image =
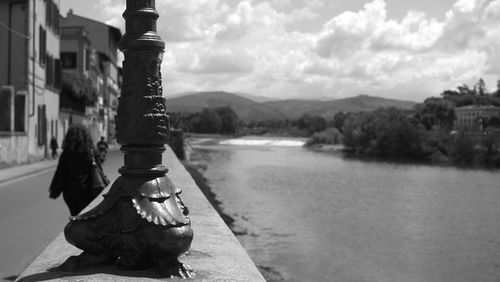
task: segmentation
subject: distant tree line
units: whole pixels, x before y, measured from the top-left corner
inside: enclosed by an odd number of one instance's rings
[[[242,123],[242,134],[249,135],[262,135],[266,134],[284,136],[309,137],[315,133],[324,131],[328,126],[327,121],[324,117],[317,115],[305,114],[300,117],[295,119],[286,119],[282,120],[278,119],[269,120],[253,121]]]
[[[371,112],[350,114],[342,126],[343,143],[347,151],[358,155],[375,157],[399,159],[410,159],[435,162],[436,163],[451,163],[464,166],[487,166],[500,167],[500,153],[497,148],[499,137],[489,133],[472,134],[460,131],[450,135],[450,130],[445,127],[434,127],[428,130],[416,112],[413,116],[399,109],[391,108],[381,108]]]
[[[500,167],[500,155],[498,151],[498,136],[485,132],[474,134],[470,134],[466,132],[452,132],[455,119],[455,108],[470,105],[487,105],[500,106],[500,79],[497,84],[497,90],[489,93],[483,79],[479,80],[472,88],[465,84],[454,90],[446,90],[438,97],[430,97],[410,110],[405,110],[394,108],[381,108],[373,111],[356,113],[340,112],[329,118],[307,114],[295,119],[258,121],[242,124],[242,128],[245,134],[265,134],[309,137],[306,146],[311,146],[329,144],[343,144],[346,150],[353,154],[372,157],[400,159],[409,159],[442,163],[450,163],[466,166],[491,166]],[[494,128],[500,129],[500,118],[494,117],[488,119],[483,117],[483,130]]]
[[[228,106],[214,108],[205,108],[200,112],[191,113],[187,112],[169,112],[171,126],[175,128],[180,128],[187,132],[232,135],[259,135],[268,134],[307,137],[315,133],[324,131],[328,125],[326,119],[320,116],[307,114],[297,119],[274,120],[252,121],[247,122],[240,120],[232,108]]]
[[[447,90],[441,93],[441,97],[431,97],[426,99],[423,103],[416,106],[417,117],[426,128],[426,129],[430,129],[434,127],[438,127],[449,131],[453,125],[455,118],[455,107],[460,107],[472,105],[490,105],[500,107],[500,80],[497,81],[497,90],[489,94],[483,79],[480,79],[472,88],[465,84],[458,86],[456,90]],[[492,121],[484,119],[483,121],[485,128],[489,125],[495,126],[500,125],[500,120],[494,116]]]
[[[500,153],[498,149],[498,136],[486,131],[475,134],[460,131],[452,133],[453,125],[455,118],[455,107],[471,105],[489,105],[500,106],[500,80],[496,91],[492,93],[487,92],[484,82],[481,78],[473,88],[464,85],[457,88],[459,90],[445,90],[440,97],[432,97],[417,105],[412,112],[394,108],[381,108],[371,112],[349,113],[336,113],[330,124],[342,134],[343,143],[347,151],[358,155],[387,158],[399,158],[421,160],[443,163],[444,162],[467,166],[489,166],[500,167]],[[500,127],[500,120],[495,116],[483,123],[483,129]]]
[[[440,97],[430,97],[410,110],[405,110],[394,108],[380,108],[374,111],[353,113],[349,112],[338,112],[329,118],[317,115],[306,114],[296,119],[248,121],[239,120],[237,115],[230,107],[206,108],[197,113],[170,113],[171,124],[188,132],[239,135],[271,135],[309,137],[306,146],[329,144],[343,144],[346,151],[357,155],[382,158],[407,159],[440,163],[450,163],[466,166],[485,166],[500,167],[500,153],[498,149],[498,137],[485,131],[490,128],[500,129],[500,118],[482,119],[484,132],[480,134],[472,134],[465,132],[452,132],[455,119],[455,108],[470,105],[487,105],[500,106],[500,79],[497,84],[497,90],[488,94],[484,80],[480,79],[472,88],[465,84],[460,86],[455,90],[447,90],[441,93]]]
[[[239,120],[237,115],[232,108],[225,106],[226,107],[210,108],[204,108],[201,112],[191,113],[183,113],[181,112],[169,113],[171,126],[175,128],[180,128],[187,132],[233,135],[238,133],[239,127]]]

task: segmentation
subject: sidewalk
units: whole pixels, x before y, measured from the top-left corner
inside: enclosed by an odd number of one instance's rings
[[[27,164],[23,164],[16,166],[0,169],[0,184],[9,181],[16,179],[20,177],[26,176],[54,168],[57,166],[58,159],[53,160],[44,160]],[[111,144],[113,145],[109,145],[108,151],[120,150],[120,145],[116,144]]]
[[[0,169],[0,184],[12,180],[39,172],[47,170],[54,168],[57,164],[58,159],[53,160],[45,160],[28,164],[26,164],[10,167],[4,169]]]

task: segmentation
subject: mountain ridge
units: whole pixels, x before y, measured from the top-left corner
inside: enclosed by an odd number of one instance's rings
[[[227,106],[231,107],[237,114],[239,118],[245,121],[257,121],[269,119],[284,119],[287,117],[280,112],[274,109],[262,104],[236,94],[222,91],[214,91],[210,92],[196,92],[192,94],[167,98],[167,110],[175,112],[200,112],[204,107],[213,108]]]
[[[186,92],[186,95],[175,95],[167,99],[167,107],[169,111],[178,112],[198,112],[207,107],[212,108],[226,106],[230,106],[237,114],[239,118],[245,121],[255,121],[275,119],[297,118],[305,114],[320,115],[326,117],[331,117],[336,113],[341,111],[346,112],[352,112],[369,111],[381,107],[394,107],[404,109],[411,109],[418,103],[411,101],[393,99],[371,96],[364,94],[346,98],[331,100],[307,100],[293,99],[257,102],[251,99],[253,97],[262,98],[259,96],[243,93],[233,93],[221,91],[204,91],[202,92]]]

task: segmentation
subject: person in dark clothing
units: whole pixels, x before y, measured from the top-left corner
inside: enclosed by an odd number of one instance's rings
[[[104,137],[101,137],[100,141],[97,143],[97,147],[99,151],[99,158],[102,164],[105,160],[106,156],[108,147],[108,143],[104,140]]]
[[[69,209],[72,216],[78,215],[95,197],[87,187],[85,181],[89,177],[93,162],[95,150],[91,136],[87,129],[81,125],[73,125],[68,131],[63,142],[61,156],[49,190],[49,194],[50,198],[55,199],[62,193],[65,201]]]
[[[56,138],[52,136],[51,140],[50,141],[50,146],[52,153],[53,160],[54,159],[56,159],[58,155],[57,153],[57,149],[59,148]]]

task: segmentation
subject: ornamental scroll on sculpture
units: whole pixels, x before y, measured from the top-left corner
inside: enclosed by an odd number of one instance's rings
[[[89,211],[71,219],[65,229],[65,234],[67,241],[84,251],[81,255],[69,258],[59,269],[66,270],[75,270],[97,264],[104,263],[116,264],[124,268],[137,269],[157,266],[162,274],[169,276],[173,275],[185,278],[193,276],[191,268],[179,262],[178,257],[189,249],[193,236],[187,208],[179,197],[181,190],[175,187],[166,175],[167,170],[162,164],[162,155],[169,131],[165,100],[162,96],[161,75],[160,67],[164,44],[156,32],[156,21],[158,17],[153,0],[127,0],[127,8],[123,16],[126,21],[126,33],[118,45],[125,57],[123,68],[123,87],[118,107],[116,121],[116,137],[124,156],[124,165],[119,171],[121,175],[113,184],[101,203]]]

